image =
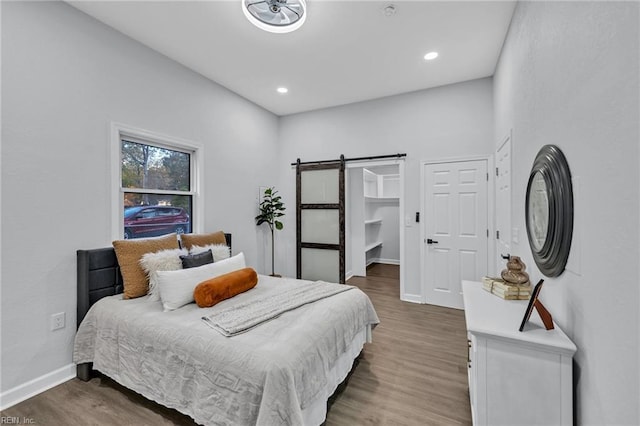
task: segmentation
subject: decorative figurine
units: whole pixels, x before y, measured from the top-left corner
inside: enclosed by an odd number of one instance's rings
[[[511,284],[516,285],[524,286],[525,285],[530,285],[529,280],[529,275],[525,272],[526,266],[518,256],[510,256],[507,264],[507,268],[501,272],[501,276],[504,281]]]

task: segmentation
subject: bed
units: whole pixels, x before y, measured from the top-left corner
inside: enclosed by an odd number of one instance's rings
[[[265,299],[283,288],[313,284],[308,281],[259,275],[257,285],[252,289],[209,308],[199,308],[194,302],[172,312],[163,312],[162,304],[145,296],[124,301],[122,279],[113,248],[78,251],[78,330],[74,347],[74,361],[78,366],[77,376],[82,380],[90,380],[92,371],[96,370],[149,399],[188,415],[202,425],[318,425],[325,421],[328,399],[349,374],[365,343],[371,341],[371,331],[379,321],[370,299],[356,287],[284,313],[243,333],[227,337],[208,326],[202,317],[222,310],[228,311]],[[231,246],[231,235],[226,234],[227,242]]]

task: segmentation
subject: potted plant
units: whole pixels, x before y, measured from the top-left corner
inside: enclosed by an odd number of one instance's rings
[[[283,223],[277,219],[285,215],[283,212],[285,209],[283,202],[274,187],[269,187],[264,190],[263,199],[259,206],[260,214],[255,219],[258,226],[264,223],[268,224],[271,232],[272,264],[272,272],[271,276],[279,276],[274,273],[274,230],[283,230]]]

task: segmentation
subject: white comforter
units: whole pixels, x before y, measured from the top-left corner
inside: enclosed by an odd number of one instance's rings
[[[245,333],[227,338],[207,326],[201,318],[214,312],[256,298],[265,298],[286,279],[259,275],[259,284],[253,289],[210,308],[200,309],[194,303],[172,312],[163,312],[161,302],[150,302],[147,297],[123,301],[121,295],[103,298],[91,308],[78,330],[74,348],[75,363],[94,362],[93,367],[133,390],[150,399],[189,415],[198,423],[209,425],[303,425],[302,410],[319,398],[326,398],[334,389],[327,390],[327,376],[337,359],[345,352],[356,335],[368,326],[375,326],[379,320],[369,299],[359,288],[343,292],[288,312]]]

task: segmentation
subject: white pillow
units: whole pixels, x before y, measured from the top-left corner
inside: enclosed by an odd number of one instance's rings
[[[194,302],[194,291],[196,286],[203,281],[237,270],[242,269],[246,267],[244,255],[242,252],[233,257],[209,264],[198,267],[171,271],[157,271],[157,282],[161,298],[165,312],[177,309],[187,304]]]
[[[203,246],[193,245],[190,250],[190,254],[197,254],[211,249],[214,261],[215,263],[221,260],[226,259],[231,257],[230,249],[227,245],[223,244],[212,244]]]
[[[139,261],[142,268],[146,273],[149,280],[149,300],[159,301],[160,297],[157,284],[157,272],[162,271],[177,270],[182,269],[182,262],[180,258],[181,255],[187,255],[188,251],[185,249],[168,249],[150,253],[145,253]]]

